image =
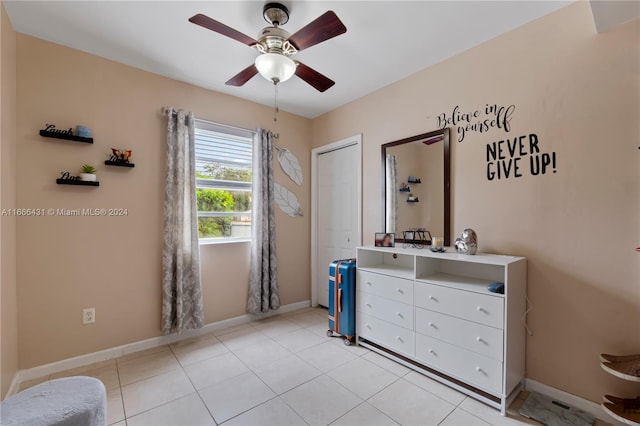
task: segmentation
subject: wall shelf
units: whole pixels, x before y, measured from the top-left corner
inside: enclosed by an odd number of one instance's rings
[[[126,167],[131,168],[135,167],[135,164],[133,163],[128,163],[115,161],[107,160],[103,163],[106,165],[113,166]]]
[[[39,134],[43,137],[59,139],[68,140],[78,142],[88,143],[93,144],[93,138],[89,138],[73,135],[57,133],[44,130],[40,130]]]
[[[69,180],[71,179],[56,179],[56,183],[60,185],[67,185],[88,186],[99,186],[99,182],[95,181]]]
[[[640,395],[633,399],[627,398],[623,398],[606,395],[604,397],[605,402],[601,403],[602,409],[613,418],[623,423],[633,426],[640,426]],[[620,356],[601,354],[601,368],[612,375],[625,380],[635,382],[640,382],[640,354],[634,354]]]
[[[419,201],[419,199],[415,198],[417,199],[411,200],[410,201],[408,198],[407,203],[418,203]]]

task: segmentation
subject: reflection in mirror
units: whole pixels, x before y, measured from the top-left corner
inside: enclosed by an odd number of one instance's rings
[[[384,205],[384,232],[396,234],[396,241],[404,241],[402,232],[416,229],[428,230],[433,237],[443,237],[445,246],[450,244],[449,171],[449,128],[439,130],[388,143],[382,146]]]

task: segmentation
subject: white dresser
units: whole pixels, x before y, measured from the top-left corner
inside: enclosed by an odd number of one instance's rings
[[[471,255],[456,254],[450,247],[448,253],[433,253],[428,248],[413,249],[372,247],[358,247],[357,252],[357,340],[360,344],[501,410],[502,414],[523,385],[525,366],[526,259],[521,257],[483,254]],[[489,292],[487,286],[495,282],[505,283],[505,295]]]

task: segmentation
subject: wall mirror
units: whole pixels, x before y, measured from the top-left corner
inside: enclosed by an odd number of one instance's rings
[[[432,237],[443,237],[445,246],[451,245],[450,226],[450,170],[449,127],[438,130],[387,143],[382,145],[382,182],[384,213],[383,225],[386,233],[395,233],[396,242],[404,242],[403,232],[418,229],[428,230]]]

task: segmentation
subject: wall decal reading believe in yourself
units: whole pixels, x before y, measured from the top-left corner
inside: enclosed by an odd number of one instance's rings
[[[556,172],[556,153],[541,152],[537,134],[531,134],[498,141],[487,144],[486,150],[487,172],[488,181],[522,177],[523,173],[521,161],[523,157],[529,155],[529,174],[533,176],[544,174],[548,171]],[[437,125],[440,130],[448,126],[455,126],[457,130],[458,142],[462,142],[468,132],[472,131],[482,133],[487,132],[493,128],[499,128],[508,133],[511,129],[510,121],[515,110],[515,105],[504,106],[486,103],[484,110],[475,110],[467,112],[462,112],[457,104],[453,109],[451,115],[444,113],[439,114],[437,118]]]
[[[515,105],[503,106],[496,104],[486,104],[484,110],[475,110],[467,112],[462,112],[457,104],[449,116],[444,112],[438,115],[437,120],[437,125],[438,129],[442,129],[448,126],[457,126],[458,142],[462,142],[469,131],[473,131],[481,133],[486,132],[495,127],[503,129],[506,133],[510,131],[510,122],[512,115],[515,110]]]

